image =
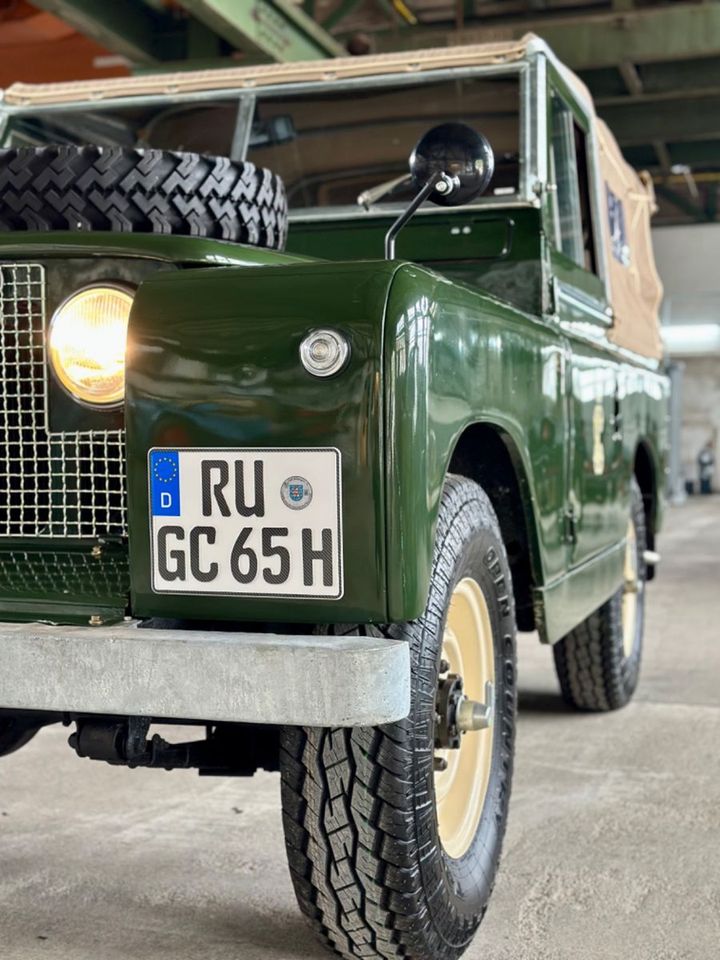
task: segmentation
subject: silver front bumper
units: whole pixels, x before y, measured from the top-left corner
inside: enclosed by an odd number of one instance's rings
[[[147,629],[128,623],[112,627],[65,627],[36,624],[0,624],[0,708],[124,715],[222,722],[226,721],[313,726],[354,726],[387,723],[407,716],[410,704],[410,663],[407,643],[380,637],[292,635]]]

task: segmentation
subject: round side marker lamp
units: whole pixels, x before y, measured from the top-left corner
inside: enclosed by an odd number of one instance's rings
[[[77,292],[63,302],[54,313],[50,325],[48,339],[48,350],[51,367],[60,384],[78,401],[100,407],[109,407],[123,401],[125,385],[125,356],[128,322],[133,300],[132,292],[120,287],[104,285],[88,287]]]
[[[347,362],[350,351],[349,343],[343,335],[336,331],[328,329],[319,329],[311,332],[305,337],[300,346],[300,355],[301,361],[306,370],[314,376],[322,378],[330,377],[340,372]]]

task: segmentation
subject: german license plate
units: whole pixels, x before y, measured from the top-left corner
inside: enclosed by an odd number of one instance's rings
[[[153,448],[148,455],[153,590],[158,593],[226,595],[230,596],[339,599],[343,591],[341,504],[341,455],[335,448],[291,449],[203,449]]]

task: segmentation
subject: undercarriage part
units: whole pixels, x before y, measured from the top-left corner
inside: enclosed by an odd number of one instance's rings
[[[243,724],[227,724],[207,725],[205,739],[176,743],[169,742],[157,733],[148,737],[152,719],[145,717],[78,717],[76,721],[77,729],[69,738],[69,745],[82,757],[131,768],[149,767],[166,769],[197,769],[201,776],[251,776],[259,769],[278,770],[279,739],[278,728]]]
[[[457,714],[459,706],[464,697],[463,690],[463,681],[461,677],[455,674],[450,674],[439,680],[436,708],[437,720],[435,734],[435,747],[443,749],[459,749],[461,740],[461,732],[457,725]]]
[[[44,724],[38,723],[18,717],[8,716],[0,716],[0,757],[4,757],[18,750],[31,740]]]

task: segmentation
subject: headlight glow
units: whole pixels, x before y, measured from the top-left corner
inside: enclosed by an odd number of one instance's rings
[[[119,287],[107,285],[89,287],[74,294],[58,307],[51,321],[48,342],[50,362],[55,375],[66,390],[79,401],[98,406],[107,406],[119,403],[124,397],[126,340],[129,316],[133,300],[131,293]]]

